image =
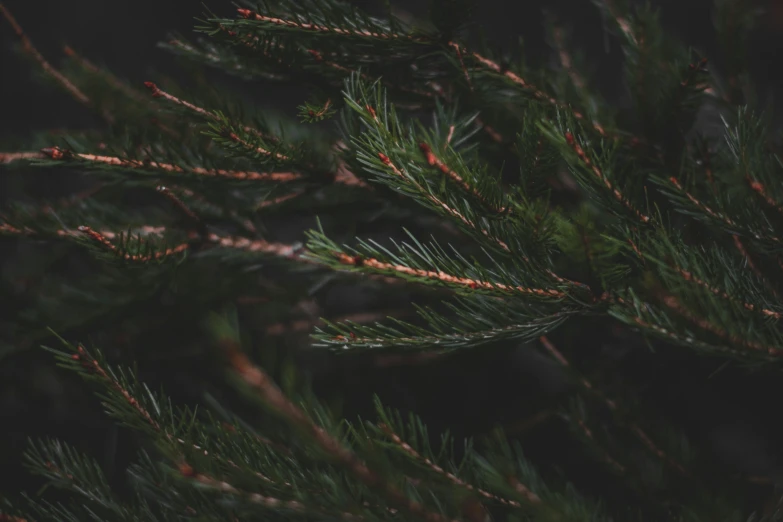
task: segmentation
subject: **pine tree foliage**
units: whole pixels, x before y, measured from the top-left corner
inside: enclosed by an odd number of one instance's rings
[[[234,18],[205,12],[195,39],[174,36],[161,46],[187,59],[242,78],[292,82],[309,87],[310,97],[299,106],[299,122],[279,121],[197,78],[186,88],[165,77],[139,86],[125,82],[69,49],[62,73],[40,55],[4,6],[0,9],[22,41],[22,49],[58,85],[106,121],[105,130],[41,135],[41,152],[3,152],[1,160],[22,171],[82,172],[90,188],[60,202],[14,202],[2,211],[0,234],[50,244],[49,264],[87,251],[87,274],[45,277],[39,294],[2,321],[11,327],[4,354],[51,338],[48,328],[67,338],[122,319],[141,331],[161,319],[147,306],[151,297],[174,288],[202,310],[193,320],[208,325],[233,383],[257,409],[255,420],[181,407],[77,341],[54,351],[60,364],[95,383],[109,415],[148,441],[130,475],[131,496],[113,493],[97,463],[56,439],[32,442],[25,456],[30,469],[69,494],[70,504],[25,497],[2,508],[0,520],[408,520],[451,521],[748,520],[739,478],[715,473],[674,430],[640,416],[631,396],[625,403],[604,394],[561,353],[547,335],[579,318],[600,318],[670,345],[755,365],[776,365],[783,354],[779,292],[783,194],[778,186],[780,135],[748,94],[753,91],[740,55],[755,12],[740,0],[716,1],[715,22],[726,56],[721,75],[702,56],[666,35],[653,8],[612,0],[595,2],[622,49],[631,108],[621,112],[603,99],[569,45],[569,33],[554,17],[547,17],[548,36],[560,63],[556,69],[534,70],[517,57],[500,55],[468,39],[472,5],[462,1],[433,0],[428,23],[408,24],[391,14],[380,19],[338,0],[242,2]],[[630,500],[594,502],[556,473],[536,472],[517,442],[500,433],[475,443],[431,435],[422,421],[379,404],[374,419],[344,419],[297,386],[283,386],[245,354],[237,327],[209,315],[253,286],[264,290],[263,309],[271,319],[294,314],[295,305],[336,278],[409,290],[422,298],[413,317],[358,322],[326,317],[314,332],[315,345],[341,352],[453,352],[508,338],[534,342],[568,372],[578,391],[555,415],[572,428],[573,439],[599,470],[621,481]],[[294,240],[281,238],[277,226],[304,213],[321,221]],[[352,233],[393,222],[404,240]],[[721,115],[721,132],[700,125],[698,115],[706,110]],[[314,124],[335,118],[337,133]],[[754,519],[772,520],[780,513],[774,508]]]

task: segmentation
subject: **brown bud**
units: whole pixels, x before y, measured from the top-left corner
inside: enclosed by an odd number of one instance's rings
[[[155,83],[147,81],[143,83],[151,92],[153,97],[159,97],[161,96],[161,92],[160,90]]]

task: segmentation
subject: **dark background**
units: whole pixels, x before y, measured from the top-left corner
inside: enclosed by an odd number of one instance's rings
[[[153,70],[170,71],[174,63],[155,44],[172,31],[188,34],[193,26],[193,18],[205,11],[200,0],[116,0],[109,2],[98,0],[4,0],[6,4],[44,55],[55,65],[61,56],[62,43],[67,43],[97,64],[110,64],[112,70],[137,83],[148,79]],[[590,0],[480,0],[476,20],[490,40],[508,48],[513,46],[520,35],[525,38],[528,55],[533,58],[543,56],[542,8],[546,7],[566,23],[573,26],[580,46],[593,60],[603,87],[608,94],[620,97],[622,92],[614,74],[621,57],[619,47],[611,45],[607,54],[599,13]],[[0,84],[0,137],[23,134],[32,129],[70,125],[85,119],[85,112],[64,93],[39,88],[31,80],[31,67],[9,51],[15,39],[4,22],[0,27],[0,61],[3,80]],[[783,3],[775,0],[755,0],[767,8],[753,42],[749,66],[755,77],[768,90],[778,91],[783,85],[783,70],[774,59],[783,52],[783,39],[776,36],[783,24]],[[715,48],[710,16],[711,0],[656,0],[652,3],[661,7],[664,23],[674,36],[709,53]],[[393,5],[413,13],[424,14],[426,2],[398,0]],[[231,2],[212,0],[204,4],[217,13],[232,13]],[[372,4],[371,0],[357,0],[357,4]]]
[[[62,45],[66,43],[97,64],[108,65],[112,71],[136,84],[155,78],[155,71],[176,72],[175,62],[155,45],[170,32],[190,33],[195,17],[203,11],[202,2],[194,0],[3,0],[44,56],[56,65],[62,56]],[[54,434],[73,442],[82,440],[103,463],[111,477],[124,467],[115,455],[124,435],[104,419],[88,391],[79,392],[77,387],[64,387],[48,356],[25,354],[0,363],[0,481],[5,482],[0,491],[16,490],[33,484],[19,474],[18,457],[28,435]],[[422,409],[439,410],[444,425],[457,418],[459,423],[471,423],[481,410],[484,416],[514,417],[492,402],[497,396],[526,397],[532,387],[546,394],[562,388],[556,376],[531,372],[529,359],[520,357],[518,347],[511,346],[479,357],[480,364],[472,366],[456,362],[434,375],[426,368],[383,375],[378,382],[389,390],[415,396],[408,401]],[[591,57],[604,93],[619,104],[625,103],[622,87],[617,80],[622,53],[615,43],[606,48],[600,15],[589,0],[481,1],[476,20],[492,42],[511,48],[520,35],[525,36],[527,53],[534,63],[542,63],[544,47],[542,7],[546,6],[575,31],[578,44]],[[780,467],[775,453],[767,449],[780,433],[756,419],[764,415],[752,393],[732,388],[732,383],[713,381],[711,385],[684,402],[680,415],[694,425],[705,423],[705,427],[696,431],[724,459],[745,472],[775,475]],[[0,19],[0,146],[6,148],[23,144],[35,129],[88,126],[96,123],[83,107],[57,88],[48,88],[37,81],[36,67],[11,49],[16,41],[8,25]],[[778,58],[783,55],[783,4],[771,0],[752,41],[749,66],[764,99],[783,92],[783,72]],[[711,0],[658,0],[665,25],[673,35],[711,54],[715,47],[709,8]],[[302,100],[258,91],[254,85],[245,85],[244,93],[260,102],[271,97],[276,109],[291,113]],[[233,12],[230,1],[210,0],[207,6],[221,15]],[[393,2],[403,9],[421,15],[424,2]],[[671,372],[673,384],[695,377]],[[3,469],[5,462],[11,462],[12,473]]]

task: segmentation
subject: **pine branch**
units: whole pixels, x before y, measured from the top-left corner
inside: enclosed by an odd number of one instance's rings
[[[381,491],[388,500],[416,517],[436,522],[448,520],[438,513],[430,511],[423,505],[408,498],[393,485],[386,482],[383,477],[375,472],[321,428],[315,424],[297,407],[284,396],[267,374],[257,367],[228,339],[224,339],[222,348],[237,375],[268,404],[288,421],[310,435],[315,443],[327,454],[343,465],[359,480]]]

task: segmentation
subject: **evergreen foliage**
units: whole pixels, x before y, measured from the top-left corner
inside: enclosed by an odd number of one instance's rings
[[[780,255],[783,249],[780,135],[757,103],[741,57],[755,13],[743,0],[717,0],[714,15],[726,61],[720,75],[703,57],[665,34],[655,9],[618,0],[595,1],[622,48],[631,109],[621,110],[601,98],[558,21],[548,17],[547,28],[559,65],[545,70],[527,67],[518,56],[500,55],[470,38],[472,4],[461,0],[432,0],[430,21],[410,24],[391,14],[379,19],[339,0],[242,1],[234,18],[205,12],[193,40],[177,35],[161,46],[192,62],[244,78],[305,84],[312,94],[298,106],[300,121],[278,121],[196,75],[186,86],[164,77],[141,86],[127,83],[70,50],[62,72],[40,56],[2,3],[0,10],[21,39],[21,49],[58,85],[106,121],[104,130],[40,135],[41,152],[2,152],[0,161],[26,175],[43,169],[79,173],[86,190],[58,202],[13,202],[0,215],[0,233],[10,240],[44,241],[49,251],[39,289],[3,318],[2,356],[46,342],[58,363],[95,384],[108,414],[149,441],[129,473],[130,493],[112,491],[98,463],[58,440],[32,441],[24,457],[31,471],[67,493],[59,502],[29,496],[4,502],[0,520],[264,520],[593,521],[778,520],[778,506],[747,506],[747,480],[708,464],[669,423],[645,415],[630,393],[612,398],[568,360],[579,346],[554,346],[552,335],[581,319],[606,321],[619,332],[640,332],[648,341],[760,368],[774,368],[783,358]],[[361,319],[328,316],[312,327],[314,347],[344,354],[442,355],[506,339],[531,342],[564,368],[577,390],[555,414],[572,428],[572,442],[619,485],[624,498],[584,493],[555,470],[534,469],[518,442],[498,431],[476,442],[428,432],[422,421],[377,403],[374,418],[345,419],[292,374],[264,369],[242,349],[248,340],[226,307],[252,292],[269,324],[296,319],[302,302],[339,282],[415,296],[415,314],[369,317],[383,309],[380,299]],[[167,322],[150,300],[168,292],[191,304],[193,324],[222,365],[252,416],[175,404],[164,392],[153,392],[129,369],[144,352],[124,353],[115,363],[82,338],[93,334],[153,331]],[[89,253],[79,274],[53,270],[60,260],[77,258]],[[319,219],[286,236],[303,215]],[[720,115],[721,129],[703,123],[703,114]]]

